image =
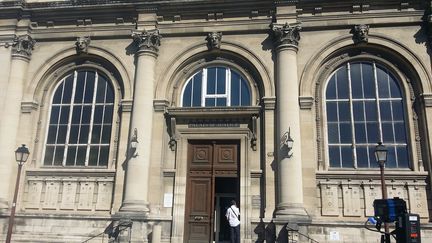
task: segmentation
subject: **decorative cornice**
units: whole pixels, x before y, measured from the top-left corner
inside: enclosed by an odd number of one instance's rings
[[[271,28],[273,32],[275,44],[278,48],[282,46],[289,46],[297,48],[299,43],[301,26],[299,22],[295,23],[290,24],[286,23],[283,25],[273,24],[272,23]]]
[[[154,111],[159,112],[164,112],[168,106],[169,105],[169,101],[165,100],[154,100],[153,103]]]
[[[12,47],[12,55],[14,56],[18,56],[23,57],[28,59],[31,57],[32,51],[36,42],[30,35],[22,35],[20,36],[16,36],[13,42]]]
[[[121,100],[120,104],[122,112],[131,112],[132,110],[133,104],[133,100],[129,100],[129,99],[127,100],[123,99],[125,100]]]
[[[263,97],[262,100],[264,105],[264,109],[267,110],[274,110],[276,106],[276,97]]]
[[[159,49],[160,43],[160,41],[162,37],[159,33],[159,29],[154,29],[156,30],[147,31],[145,30],[141,32],[142,31],[134,31],[132,32],[132,36],[134,41],[137,45],[138,49],[138,53],[142,51],[149,51],[155,53],[157,53]]]
[[[369,26],[364,24],[359,24],[361,25],[356,25],[354,26],[352,31],[353,35],[353,39],[356,44],[363,43],[367,43],[368,41],[369,30]]]
[[[76,43],[75,41],[76,51],[78,55],[84,53],[88,53],[88,46],[89,46],[91,41],[90,37],[86,36],[87,37],[78,37]]]
[[[21,112],[24,113],[31,113],[33,111],[38,109],[39,105],[37,102],[33,101],[25,101],[21,102]]]
[[[213,32],[208,34],[206,39],[208,43],[208,46],[209,50],[218,49],[220,49],[221,42],[222,36],[222,32]]]

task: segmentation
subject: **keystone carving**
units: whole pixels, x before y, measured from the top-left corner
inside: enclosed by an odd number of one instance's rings
[[[360,25],[355,25],[353,29],[353,38],[356,44],[357,43],[366,43],[368,42],[369,26],[367,25],[362,24]]]
[[[20,55],[25,57],[30,58],[33,49],[36,42],[31,36],[27,35],[20,35],[22,36],[18,36],[13,40],[12,47],[12,53],[15,55]]]
[[[206,40],[207,40],[209,49],[211,50],[214,49],[220,49],[221,42],[222,36],[222,32],[211,32],[213,33],[208,33]]]
[[[289,45],[297,47],[300,39],[300,32],[301,28],[300,23],[296,23],[290,24],[286,23],[282,26],[275,24],[272,25],[273,35],[274,33],[274,39],[276,46],[285,45]]]
[[[147,50],[155,52],[158,52],[160,44],[160,41],[162,37],[159,33],[159,29],[154,29],[156,30],[148,31],[145,30],[141,32],[132,32],[132,37],[134,41],[138,46],[139,50]]]
[[[75,43],[77,54],[88,53],[88,48],[90,44],[91,40],[90,37],[78,37],[76,42]]]

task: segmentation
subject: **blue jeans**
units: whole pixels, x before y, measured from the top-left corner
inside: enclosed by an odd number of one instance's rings
[[[231,243],[240,243],[240,225],[239,225],[235,227],[231,227],[230,225],[230,235]]]

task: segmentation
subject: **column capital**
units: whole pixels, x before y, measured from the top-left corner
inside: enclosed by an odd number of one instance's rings
[[[141,31],[133,31],[132,33],[132,37],[134,41],[137,45],[138,49],[137,53],[146,52],[150,52],[156,55],[157,55],[159,49],[160,43],[160,41],[162,37],[159,33],[159,29],[154,29],[156,30],[146,31],[147,30]]]
[[[12,56],[21,57],[23,57],[27,59],[30,59],[32,52],[33,49],[36,42],[30,35],[22,35],[20,36],[16,36],[13,41],[12,46]]]
[[[294,23],[290,24],[286,23],[282,25],[278,24],[275,23],[271,25],[271,28],[273,32],[275,45],[277,46],[277,49],[288,47],[295,48],[297,51],[300,38],[300,34],[301,26],[299,22],[296,23]]]

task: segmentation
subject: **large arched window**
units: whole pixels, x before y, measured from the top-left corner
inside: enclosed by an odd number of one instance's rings
[[[227,67],[218,66],[214,67],[210,67],[204,68],[197,72],[187,81],[182,94],[182,107],[204,107],[227,106],[247,106],[251,105],[251,95],[248,83],[239,73]]]
[[[63,78],[55,90],[51,102],[44,156],[44,166],[107,166],[108,164],[113,115],[114,99],[114,92],[112,87],[107,78],[99,72],[94,70],[76,70]]]
[[[349,62],[338,68],[332,75],[327,84],[325,95],[327,126],[328,156],[331,168],[366,168],[379,167],[373,155],[377,142],[382,141],[388,149],[388,158],[385,167],[396,168],[409,168],[409,161],[407,135],[407,128],[403,96],[398,79],[384,67],[374,62]]]

